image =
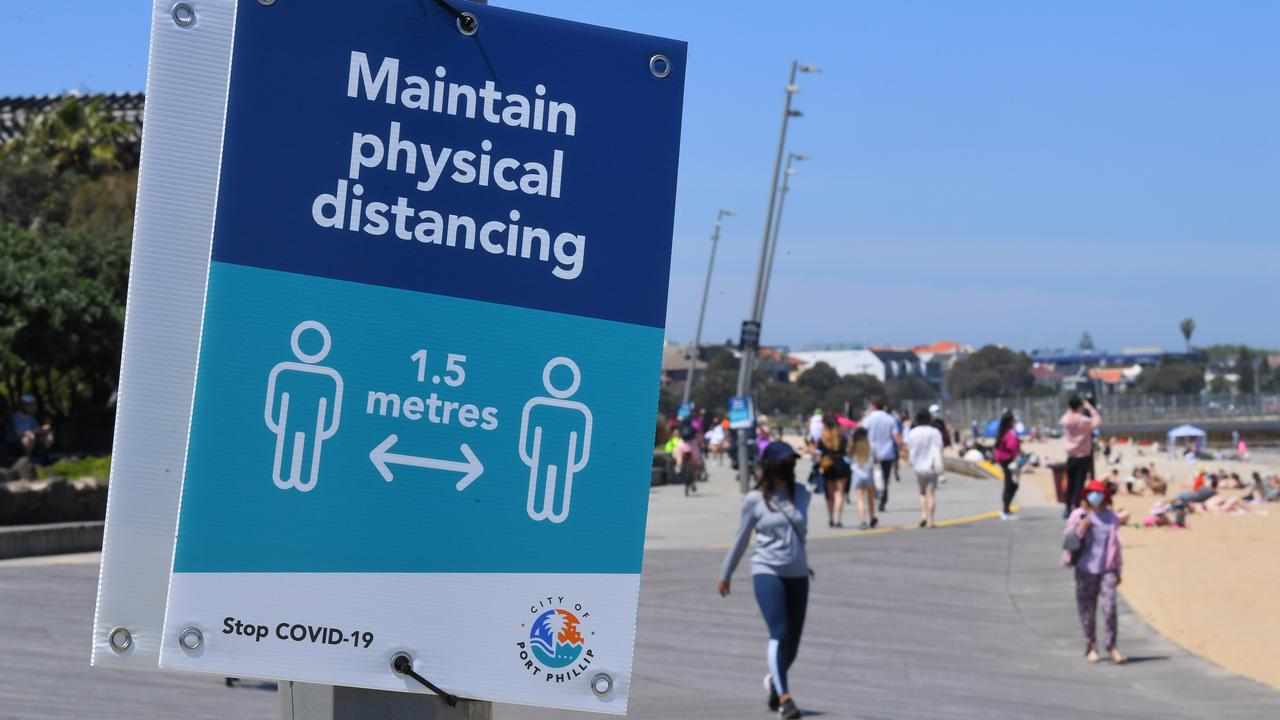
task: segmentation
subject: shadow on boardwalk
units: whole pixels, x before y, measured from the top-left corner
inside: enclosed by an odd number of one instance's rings
[[[966,718],[1054,720],[1085,717],[1175,719],[1210,718],[1237,719],[1280,716],[1280,693],[1217,669],[1159,638],[1128,611],[1121,616],[1121,644],[1136,661],[1125,667],[1090,666],[1083,661],[1070,575],[1056,566],[1060,521],[1052,510],[1036,510],[1013,522],[990,521],[935,530],[813,540],[809,546],[816,577],[802,651],[791,682],[803,707],[819,717],[910,720]],[[0,674],[0,718],[264,719],[277,717],[275,693],[252,688],[224,688],[222,678],[95,671],[86,666],[97,564],[0,565]],[[735,593],[723,601],[713,593],[720,551],[667,549],[647,552],[631,717],[640,719],[709,720],[767,717],[761,689],[765,636],[744,571],[735,578]],[[495,716],[503,720],[571,717],[564,712],[500,706]]]
[[[1136,660],[1128,666],[1090,665],[1084,662],[1070,573],[1058,567],[1060,520],[1053,510],[1034,510],[1011,522],[991,521],[963,526],[810,542],[811,561],[816,573],[801,655],[790,675],[800,706],[823,718],[1068,720],[1096,714],[1110,718],[1263,718],[1280,714],[1280,692],[1217,669],[1158,637],[1131,613],[1121,610],[1121,647]],[[707,550],[652,550],[647,553],[630,717],[710,720],[767,716],[762,689],[765,637],[744,570],[735,577],[734,594],[722,601],[713,591],[721,553]],[[569,717],[565,713],[502,707],[496,716],[509,719]]]

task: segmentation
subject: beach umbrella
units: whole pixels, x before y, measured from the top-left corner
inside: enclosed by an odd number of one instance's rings
[[[1000,421],[998,418],[989,421],[985,426],[982,433],[983,437],[991,438],[995,438],[999,428]]]
[[[858,426],[857,422],[843,415],[837,415],[836,420],[839,427],[846,429],[854,429]]]

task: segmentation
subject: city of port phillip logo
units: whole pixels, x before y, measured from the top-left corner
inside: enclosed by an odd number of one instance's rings
[[[566,602],[565,596],[547,596],[530,605],[526,621],[521,624],[522,638],[516,643],[520,660],[526,672],[549,683],[562,683],[581,677],[594,661],[594,653],[589,644],[589,638],[594,634],[589,629],[591,613],[579,602]]]

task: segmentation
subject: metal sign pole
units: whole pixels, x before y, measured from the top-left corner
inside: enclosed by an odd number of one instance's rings
[[[710,285],[721,228],[721,221],[724,217],[734,215],[733,211],[722,209],[718,211],[712,239],[712,248],[705,281],[701,307],[693,346],[690,355],[690,360],[681,403],[687,405],[690,401],[696,366],[699,357],[702,332]]]
[[[282,720],[365,720],[372,717],[381,720],[490,720],[494,717],[493,703],[461,699],[451,708],[440,696],[382,691],[291,682],[281,682],[279,691]]]

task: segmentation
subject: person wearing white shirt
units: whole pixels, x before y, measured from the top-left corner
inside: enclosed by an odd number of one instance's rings
[[[816,409],[810,419],[808,429],[808,439],[811,445],[816,446],[821,437],[824,428],[823,421],[823,415],[821,409]]]
[[[907,448],[909,460],[915,473],[919,487],[921,515],[920,527],[935,528],[936,494],[938,479],[942,471],[942,457],[943,441],[941,433],[937,428],[932,426],[930,413],[926,410],[921,410],[916,417],[912,429],[907,433],[905,441]]]

